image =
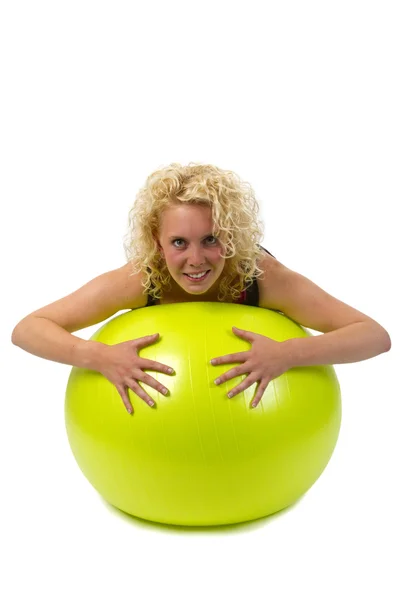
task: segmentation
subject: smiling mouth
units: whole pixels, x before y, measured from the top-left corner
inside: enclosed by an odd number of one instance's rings
[[[184,274],[187,279],[193,282],[199,282],[204,281],[207,277],[211,270],[207,270],[203,276],[201,277],[191,277],[189,274],[185,273]]]

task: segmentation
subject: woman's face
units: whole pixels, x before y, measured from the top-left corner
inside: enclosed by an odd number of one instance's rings
[[[212,236],[213,225],[211,208],[197,205],[180,205],[168,207],[161,215],[160,232],[158,243],[171,276],[178,286],[187,293],[192,295],[217,294],[219,285],[218,280],[225,266],[225,259],[221,258],[222,247],[218,239]],[[210,271],[202,280],[189,279],[185,274],[205,272]]]

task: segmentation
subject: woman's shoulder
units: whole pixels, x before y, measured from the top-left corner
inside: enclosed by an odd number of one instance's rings
[[[131,268],[127,265],[103,273],[95,277],[71,293],[27,315],[46,318],[52,321],[70,333],[83,329],[101,322],[122,310],[144,306],[147,300],[143,294],[140,276],[131,275]]]
[[[263,251],[264,249],[263,258],[266,256],[267,258],[268,256],[271,257],[276,260],[274,255],[265,248],[259,244],[257,244]]]
[[[147,298],[143,291],[144,273],[141,271],[137,273],[133,273],[131,263],[129,262],[124,265],[114,272],[118,274],[118,283],[120,292],[124,297],[124,304],[129,304],[129,307],[133,309],[145,307]]]

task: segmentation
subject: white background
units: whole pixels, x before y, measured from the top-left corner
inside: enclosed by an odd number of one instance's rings
[[[3,391],[1,402],[1,564],[0,595],[7,600],[27,598],[96,599],[220,598],[329,599],[363,597],[399,599],[400,585],[395,570],[399,561],[399,436],[398,337],[399,183],[400,95],[399,72],[399,5],[396,1],[276,2],[110,1],[26,2],[2,1],[0,16],[1,89],[0,99],[2,312],[1,339]],[[264,245],[285,265],[307,276],[325,290],[377,320],[391,334],[392,350],[369,360],[335,367],[342,388],[342,427],[336,450],[326,470],[307,494],[292,507],[272,517],[234,527],[195,529],[163,526],[128,517],[106,504],[82,475],[70,451],[64,425],[64,391],[71,367],[37,358],[10,344],[12,328],[28,313],[71,292],[99,274],[126,263],[122,243],[133,198],[152,171],[171,162],[207,162],[235,172],[254,187],[265,224]],[[97,329],[96,325],[77,334],[86,339]]]

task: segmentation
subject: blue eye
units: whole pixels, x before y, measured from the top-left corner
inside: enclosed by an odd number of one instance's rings
[[[216,243],[217,239],[215,236],[209,236],[209,237],[205,239],[208,240],[212,239],[215,241],[212,243]],[[173,239],[172,244],[175,245],[175,242],[181,241],[185,241],[181,238],[178,238],[174,240]],[[183,247],[181,246],[174,246],[177,248]]]

